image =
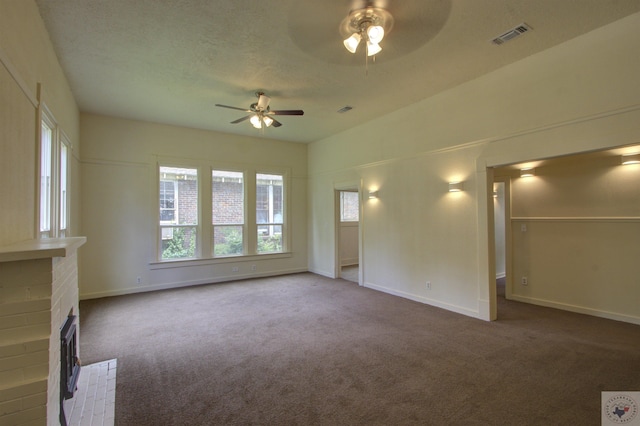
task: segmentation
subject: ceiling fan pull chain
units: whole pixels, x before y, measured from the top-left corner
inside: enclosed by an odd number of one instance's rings
[[[368,77],[368,53],[366,48],[363,50],[365,54],[365,77]]]

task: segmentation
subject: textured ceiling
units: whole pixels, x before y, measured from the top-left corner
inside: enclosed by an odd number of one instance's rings
[[[36,0],[81,111],[224,132],[301,142],[316,141],[411,104],[486,73],[639,11],[639,0],[379,0],[395,17],[394,27],[381,43],[383,50],[365,72],[365,54],[352,55],[343,48],[338,27],[351,8],[363,0],[340,1],[318,0]],[[255,101],[254,91],[262,90],[272,98],[272,109],[304,109],[304,117],[280,117],[283,127],[266,129],[263,136],[247,122],[229,124],[244,113],[213,106],[217,103],[246,108]],[[499,47],[492,44],[490,40],[522,22],[534,30]],[[354,109],[342,115],[336,111],[347,104]]]

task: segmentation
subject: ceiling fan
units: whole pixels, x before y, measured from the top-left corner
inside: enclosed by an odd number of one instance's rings
[[[230,122],[233,124],[239,123],[249,119],[251,123],[255,128],[259,129],[273,125],[275,127],[279,127],[283,124],[276,120],[273,116],[278,115],[304,115],[304,110],[271,110],[269,106],[270,98],[262,92],[256,92],[255,94],[259,101],[250,105],[249,109],[247,109],[219,104],[215,104],[215,106],[220,107],[243,111],[251,114]]]

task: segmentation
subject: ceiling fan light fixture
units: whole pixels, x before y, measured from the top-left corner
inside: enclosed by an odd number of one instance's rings
[[[378,25],[372,25],[367,28],[367,34],[369,42],[370,42],[374,44],[379,44],[382,40],[384,37],[384,29],[382,26]]]
[[[252,124],[254,128],[259,129],[263,128],[262,127],[262,122],[259,116],[257,115],[253,115],[250,119],[250,123]]]
[[[267,116],[263,116],[262,119],[266,127],[270,127],[274,120]]]
[[[383,49],[377,43],[373,43],[370,41],[368,42],[367,43],[367,55],[370,56],[376,55],[378,53]]]
[[[393,26],[394,21],[392,15],[385,9],[369,6],[363,8],[352,10],[346,18],[342,22],[340,28],[345,48],[351,53],[355,53],[359,44],[363,39],[367,44],[367,55],[372,56],[381,51],[380,43]]]
[[[352,35],[343,41],[344,45],[347,50],[351,53],[355,53],[359,44],[361,40],[361,35],[357,33],[350,34]]]
[[[258,98],[257,109],[261,111],[265,111],[268,107],[269,106],[270,98],[263,93],[257,92]]]

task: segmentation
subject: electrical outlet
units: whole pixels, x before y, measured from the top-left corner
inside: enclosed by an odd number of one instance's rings
[[[137,284],[141,284],[141,277],[137,277],[136,282]]]
[[[426,281],[426,288],[427,290],[431,290],[431,283],[430,281]]]
[[[527,232],[527,225],[525,224],[521,224],[521,232]]]
[[[526,276],[522,276],[521,280],[521,284],[524,286],[527,286],[528,284],[528,277]]]
[[[256,271],[257,268],[255,264],[253,264],[252,266],[251,264],[251,269],[252,271]]]
[[[239,272],[239,267],[233,267],[232,270],[232,272]]]

